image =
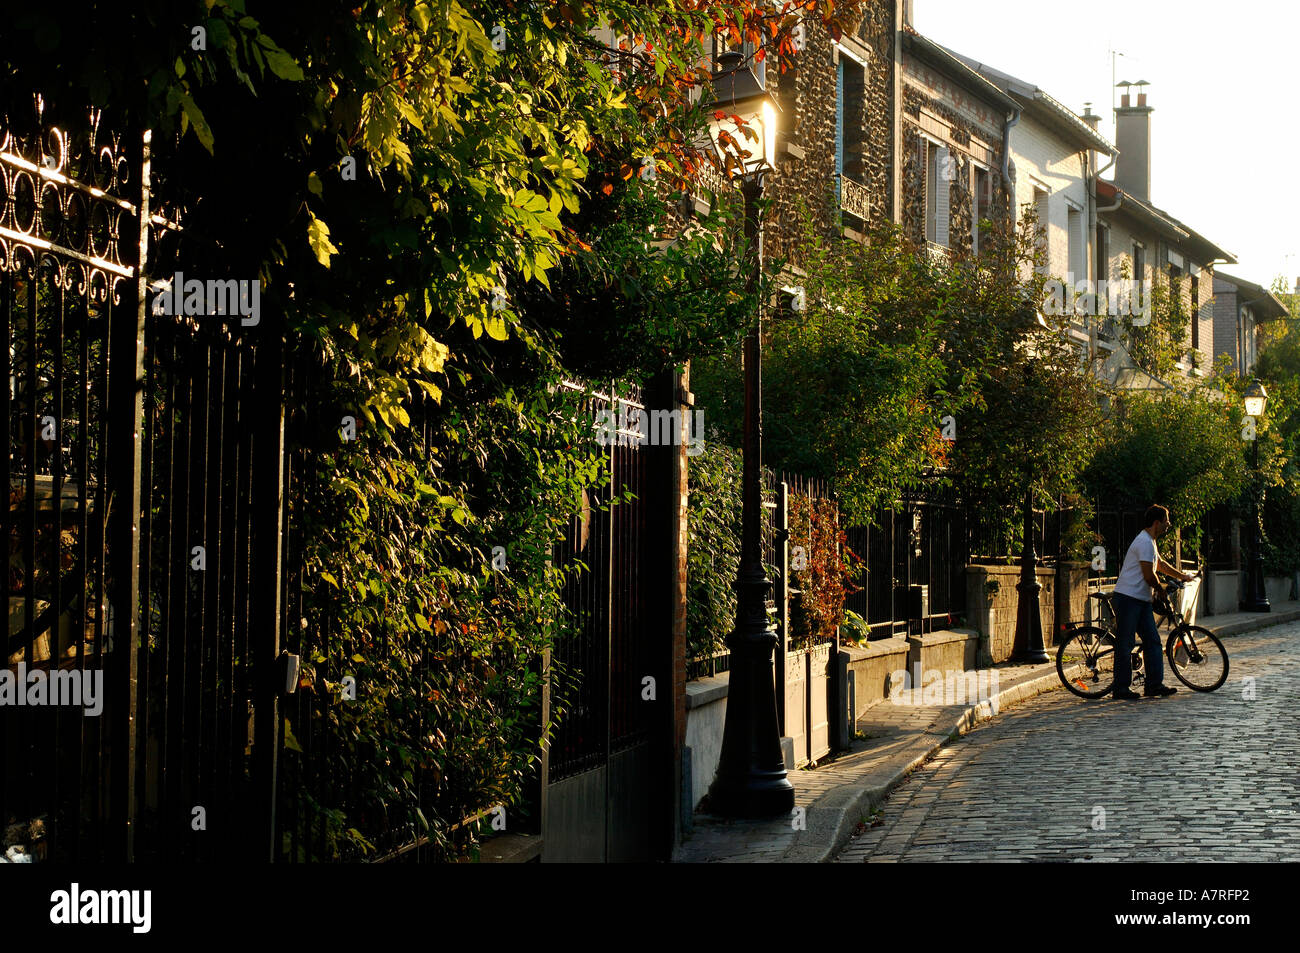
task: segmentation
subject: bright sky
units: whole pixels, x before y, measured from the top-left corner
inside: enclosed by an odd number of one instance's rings
[[[1100,132],[1113,141],[1112,51],[1122,54],[1114,58],[1114,81],[1146,81],[1152,124],[1151,201],[1235,256],[1240,264],[1222,267],[1234,275],[1267,286],[1281,274],[1290,290],[1300,272],[1300,191],[1283,171],[1300,150],[1300,4],[1290,0],[1235,0],[1230,4],[1205,0],[1090,0],[1085,4],[1049,0],[997,0],[996,4],[961,0],[914,0],[914,25],[919,32],[956,51],[1037,86],[1078,113],[1089,100],[1102,118]]]

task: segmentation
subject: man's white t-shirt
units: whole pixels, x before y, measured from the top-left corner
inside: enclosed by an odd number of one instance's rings
[[[1152,602],[1152,591],[1142,572],[1140,561],[1151,562],[1153,573],[1159,559],[1155,541],[1144,529],[1135,537],[1128,550],[1114,589],[1115,592],[1148,602]]]

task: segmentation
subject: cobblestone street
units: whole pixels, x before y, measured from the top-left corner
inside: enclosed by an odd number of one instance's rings
[[[1062,690],[1045,694],[1004,713],[941,750],[892,792],[874,826],[853,837],[836,862],[950,861],[1300,861],[1300,661],[1300,623],[1290,623],[1223,640],[1231,662],[1228,682],[1215,693],[1195,693],[1180,684],[1166,666],[1165,683],[1180,688],[1176,695],[1163,699],[1086,701]]]

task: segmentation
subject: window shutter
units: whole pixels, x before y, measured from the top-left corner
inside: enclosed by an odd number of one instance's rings
[[[945,176],[949,160],[949,150],[945,147],[940,147],[936,150],[935,173],[936,203],[935,227],[936,243],[947,248],[950,242],[949,209],[951,184]]]
[[[839,178],[844,172],[844,104],[845,82],[845,64],[842,57],[837,65],[835,131],[835,168],[837,191],[839,187]]]
[[[919,164],[921,183],[921,196],[924,204],[923,208],[924,238],[930,241],[933,222],[933,174],[930,164],[930,144],[923,136],[919,141]]]

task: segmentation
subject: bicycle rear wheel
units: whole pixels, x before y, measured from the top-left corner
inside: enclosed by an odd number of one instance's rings
[[[1227,679],[1229,668],[1227,653],[1219,639],[1210,631],[1198,626],[1182,626],[1171,634],[1167,643],[1166,652],[1171,668],[1178,679],[1194,691],[1208,692],[1219,688]]]
[[[1098,627],[1084,627],[1072,630],[1068,639],[1058,648],[1057,661],[1058,674],[1065,687],[1078,696],[1086,698],[1101,698],[1112,690],[1114,682],[1114,633]]]

